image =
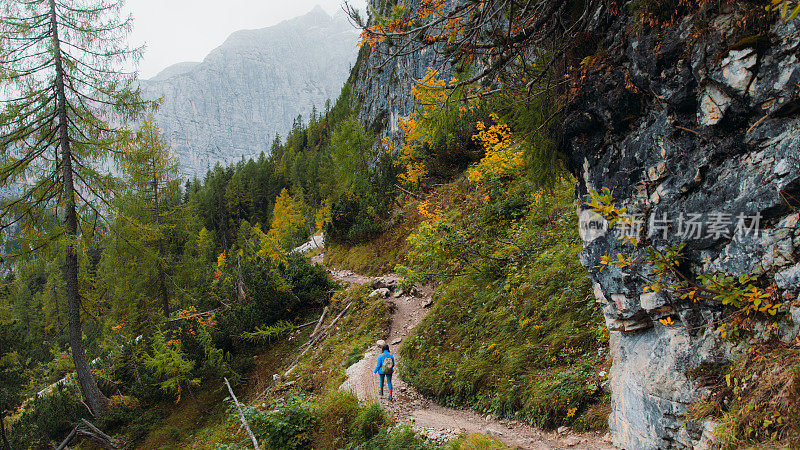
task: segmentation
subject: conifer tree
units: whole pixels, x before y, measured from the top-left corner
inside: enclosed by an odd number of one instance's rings
[[[24,382],[22,374],[22,368],[17,355],[11,347],[13,340],[12,335],[16,328],[11,323],[0,321],[0,449],[6,450],[11,448],[6,436],[5,425],[5,418],[6,410],[12,410],[17,406]]]
[[[169,293],[166,278],[164,242],[164,235],[168,229],[163,218],[163,193],[170,185],[177,190],[178,165],[152,115],[148,115],[141,125],[135,140],[126,153],[122,166],[133,195],[133,204],[126,214],[135,215],[132,219],[139,224],[138,232],[145,231],[143,238],[153,237],[155,241],[155,268],[164,317],[169,317],[170,311]],[[140,211],[133,211],[134,207]]]
[[[293,238],[301,228],[305,218],[302,212],[302,201],[298,201],[297,196],[291,196],[288,192],[288,190],[284,188],[276,199],[273,213],[273,217],[268,235],[277,245],[285,250],[291,249],[294,243]]]
[[[69,337],[78,380],[87,404],[96,415],[103,415],[108,401],[98,388],[90,369],[82,338],[81,301],[78,280],[79,265],[77,252],[78,240],[96,230],[97,219],[104,217],[105,206],[115,185],[113,177],[107,174],[110,161],[119,155],[129,134],[120,124],[138,116],[148,105],[140,99],[135,83],[135,73],[124,73],[119,68],[136,60],[141,52],[127,48],[124,40],[131,25],[131,17],[121,17],[122,2],[113,0],[3,0],[0,13],[0,99],[0,186],[15,191],[14,198],[6,199],[0,218],[3,229],[19,223],[25,235],[41,238],[32,245],[34,249],[54,244],[65,251],[64,278],[68,309]],[[53,209],[58,211],[58,227],[45,220]]]

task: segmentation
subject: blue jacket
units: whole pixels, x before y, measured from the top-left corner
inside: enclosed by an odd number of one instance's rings
[[[387,350],[386,350],[381,354],[379,356],[377,362],[376,368],[374,369],[374,373],[377,373],[383,375],[383,373],[382,369],[383,363],[386,357],[390,357],[394,363],[394,356]]]

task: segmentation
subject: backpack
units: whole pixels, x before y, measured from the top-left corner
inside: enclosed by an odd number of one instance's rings
[[[382,365],[381,369],[384,375],[392,375],[393,373],[395,363],[391,356],[385,356]]]

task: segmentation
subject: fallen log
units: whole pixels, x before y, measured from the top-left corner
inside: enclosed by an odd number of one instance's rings
[[[77,434],[90,439],[100,446],[104,448],[113,450],[121,448],[121,443],[107,435],[102,431],[84,418],[80,420],[90,429],[88,430],[81,428],[77,430]]]
[[[330,324],[325,327],[324,331],[320,332],[318,336],[310,338],[304,345],[306,347],[301,354],[297,357],[284,374],[284,378],[290,374],[296,367],[299,362],[308,350],[313,347],[313,345],[327,335],[329,330],[342,318],[349,309],[353,302],[350,302],[334,319]]]
[[[224,381],[229,392],[234,402],[239,414],[240,419],[254,446],[255,450],[260,450],[258,442],[254,434],[250,428],[245,417],[240,405],[231,387],[227,378],[224,378]]]
[[[316,326],[312,332],[310,336],[310,338],[312,338],[316,335],[320,328],[328,311],[329,307],[325,306]]]
[[[57,450],[64,450],[68,448],[67,446],[76,435],[78,431],[78,427],[77,426],[72,429],[72,430],[56,449]]]

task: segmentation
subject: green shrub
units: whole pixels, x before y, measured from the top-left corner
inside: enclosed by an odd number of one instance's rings
[[[247,293],[246,301],[241,302],[231,296],[235,294],[234,283],[237,279],[238,266],[233,262],[224,265],[225,272],[214,282],[212,290],[214,304],[204,305],[209,309],[217,308],[220,302],[232,307],[215,318],[219,322],[212,333],[214,346],[226,352],[237,352],[242,346],[254,344],[236,337],[260,327],[272,325],[282,320],[294,321],[305,309],[318,307],[327,302],[328,292],[333,286],[323,267],[313,265],[305,258],[300,255],[290,255],[284,263],[274,265],[256,256],[251,252],[241,258],[242,273]],[[199,361],[203,356],[204,350],[191,334],[182,336],[186,351]]]
[[[314,440],[314,449],[337,449],[344,448],[394,450],[425,450],[437,448],[424,438],[413,431],[410,427],[392,428],[392,420],[378,403],[360,403],[354,393],[332,389],[317,405],[316,412],[319,423],[319,428]]]
[[[299,299],[303,307],[321,305],[325,303],[328,297],[328,291],[333,287],[326,271],[322,265],[311,264],[310,260],[302,255],[295,253],[291,253],[287,258],[283,271],[288,279],[292,287],[292,291]]]
[[[308,449],[312,447],[313,437],[319,423],[314,411],[313,404],[305,398],[292,394],[286,399],[279,399],[272,404],[269,411],[256,406],[244,408],[245,415],[253,432],[271,449]],[[236,417],[236,412],[231,410],[231,416]]]
[[[368,441],[379,434],[381,430],[391,425],[391,420],[386,412],[378,402],[370,402],[363,406],[353,421],[350,427],[350,433],[354,442],[363,443]]]
[[[9,427],[9,438],[12,448],[48,447],[52,441],[60,441],[74,426],[82,417],[91,420],[92,415],[81,401],[81,395],[76,383],[68,382],[54,387],[51,393],[37,397],[25,407],[21,414]]]
[[[376,166],[369,171],[363,181],[354,186],[348,191],[340,195],[333,203],[331,209],[331,218],[325,230],[326,241],[333,243],[346,244],[357,244],[365,241],[381,232],[384,226],[384,218],[395,204],[395,185],[397,177],[397,170],[391,156],[385,152],[380,155]]]
[[[320,425],[315,440],[315,449],[336,449],[343,448],[349,440],[349,430],[359,412],[361,407],[356,396],[352,392],[336,390],[330,391],[320,402],[317,408],[317,415]]]
[[[422,436],[416,433],[410,427],[406,426],[401,428],[388,430],[381,430],[381,432],[369,441],[354,447],[354,449],[363,450],[433,450],[437,448],[436,446]]]
[[[332,204],[331,221],[326,230],[326,238],[332,242],[347,243],[354,244],[368,239],[381,231],[381,225],[374,219],[368,200],[361,198],[355,194],[344,194]]]

